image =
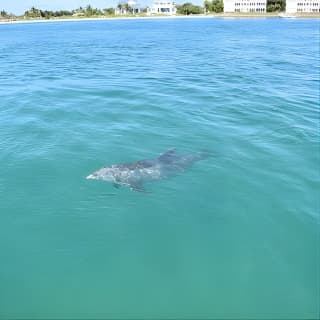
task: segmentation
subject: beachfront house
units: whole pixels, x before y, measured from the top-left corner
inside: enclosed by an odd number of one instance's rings
[[[125,1],[127,0],[121,0],[115,10],[115,14],[119,15],[136,14],[140,13],[141,12],[141,8],[139,4],[136,0],[131,0]]]
[[[250,13],[248,12],[255,13],[265,13],[266,11],[266,0],[223,0],[224,6],[224,12],[239,12]]]
[[[169,0],[155,0],[151,6],[152,7],[148,8],[148,14],[152,15],[157,14],[171,15],[175,15],[177,10],[176,11],[176,6],[174,2]]]
[[[318,0],[286,0],[286,13],[290,13],[288,14],[295,13],[319,13],[320,11],[320,1]]]

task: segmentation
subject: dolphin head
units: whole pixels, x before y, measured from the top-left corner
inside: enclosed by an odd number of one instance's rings
[[[115,179],[115,175],[114,171],[112,167],[105,167],[103,168],[98,170],[87,176],[86,179],[102,180],[109,181],[114,181]]]

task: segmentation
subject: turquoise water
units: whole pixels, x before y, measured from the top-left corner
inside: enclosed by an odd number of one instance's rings
[[[220,318],[289,319],[316,318],[319,312],[319,202],[317,198],[319,187],[319,20],[253,19],[149,19],[0,25],[0,318]],[[126,188],[117,189],[107,182],[85,180],[88,174],[106,165],[153,157],[173,146],[179,154],[210,150],[215,156],[197,163],[183,174],[147,185],[148,193],[138,193]]]

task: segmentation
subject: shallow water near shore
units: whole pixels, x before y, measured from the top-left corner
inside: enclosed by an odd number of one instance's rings
[[[146,19],[142,20],[89,21],[60,23],[0,25],[0,319],[19,318],[227,318],[316,318],[319,313],[319,205],[317,198],[319,187],[319,20],[253,19]],[[134,192],[126,188],[117,189],[105,182],[86,180],[87,175],[105,165],[155,157],[170,147],[176,147],[179,154],[208,150],[215,156],[198,162],[181,175],[146,185],[147,193]]]

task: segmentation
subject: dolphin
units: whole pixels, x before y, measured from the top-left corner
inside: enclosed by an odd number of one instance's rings
[[[171,148],[156,158],[142,160],[134,162],[121,164],[116,164],[99,169],[86,177],[86,179],[104,180],[105,181],[112,182],[115,187],[126,186],[135,191],[141,192],[145,192],[143,184],[146,182],[160,180],[177,174],[183,172],[195,162],[207,158],[210,154],[206,152],[201,152],[183,155],[176,155],[176,148]]]

